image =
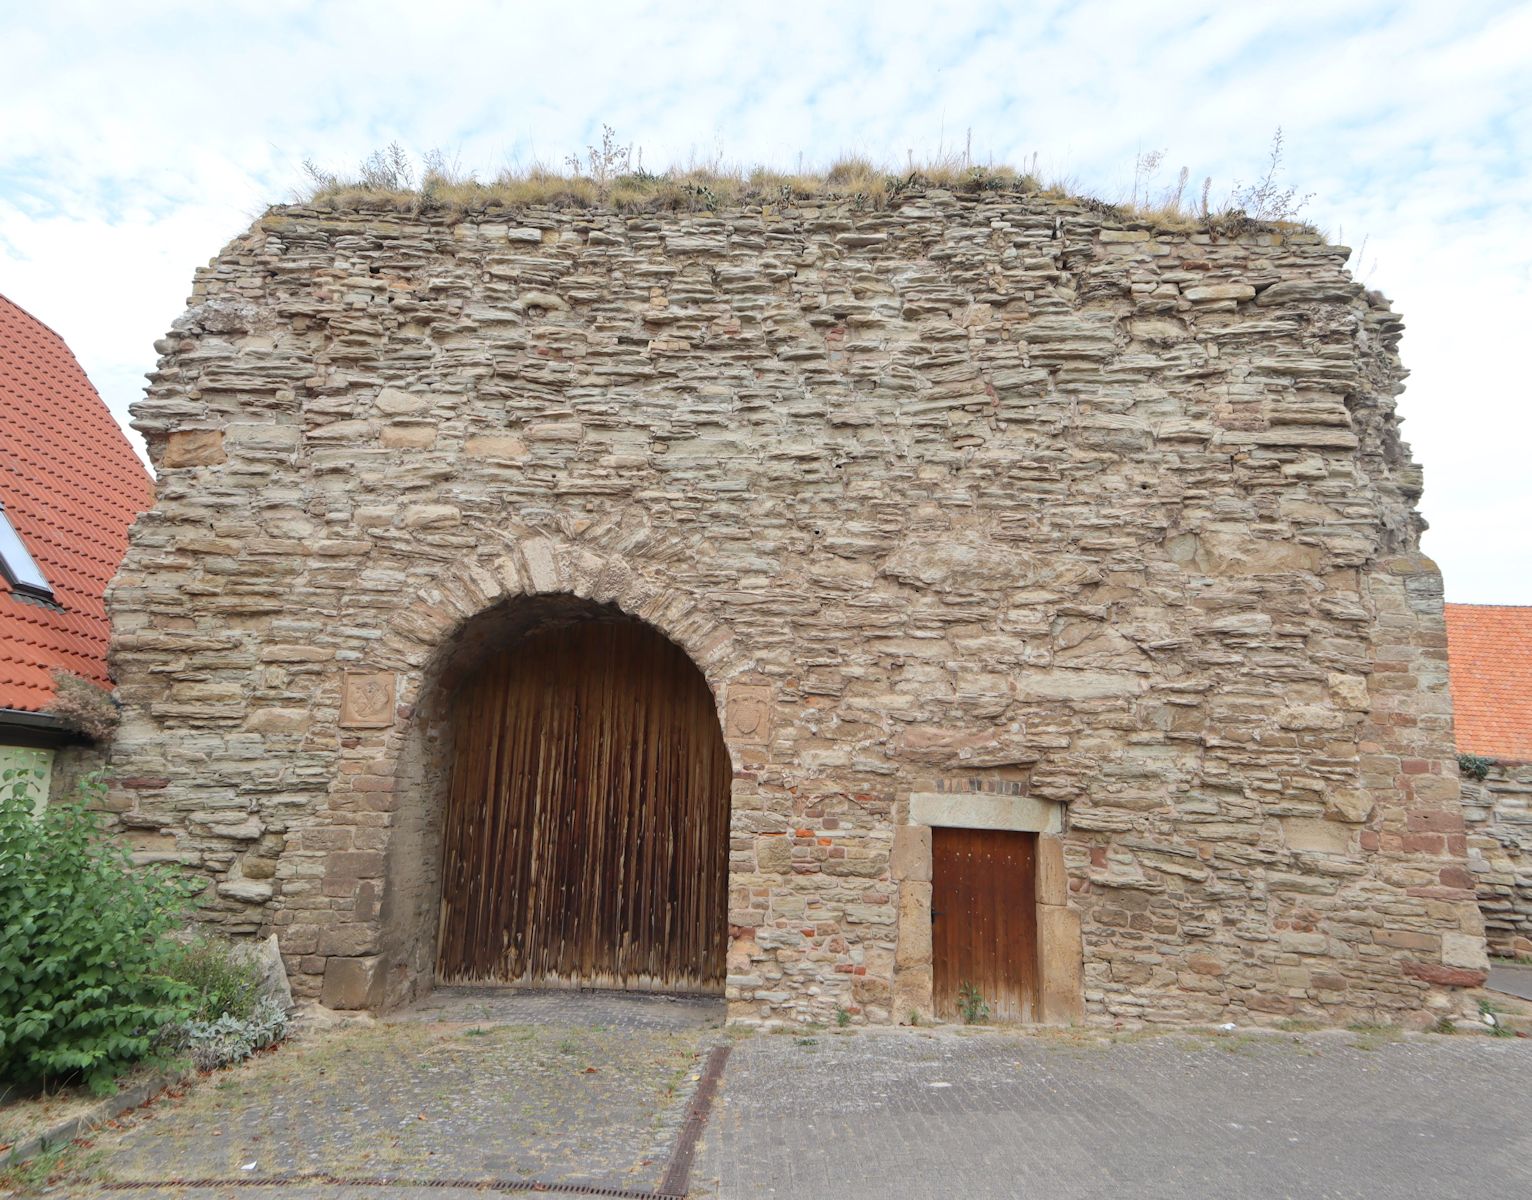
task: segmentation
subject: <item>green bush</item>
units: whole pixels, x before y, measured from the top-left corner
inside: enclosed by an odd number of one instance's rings
[[[126,850],[101,829],[97,813],[106,785],[96,778],[85,781],[74,798],[35,811],[26,773],[7,771],[0,781],[0,1080],[22,1083],[83,1081],[100,1090],[125,1068],[149,1055],[165,1026],[186,1018],[189,988],[165,974],[173,944],[166,938],[179,924],[186,903],[183,887],[161,869],[135,869]]]
[[[259,996],[260,974],[249,959],[238,954],[232,944],[222,937],[199,931],[188,941],[175,947],[168,956],[166,970],[167,976],[186,987],[189,1007],[186,1018],[193,1022],[209,1022],[225,1015],[243,1021],[254,1013]]]

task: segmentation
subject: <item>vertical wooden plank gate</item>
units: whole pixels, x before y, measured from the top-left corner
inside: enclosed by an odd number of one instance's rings
[[[971,984],[982,996],[996,1019],[1018,1023],[1040,1020],[1036,895],[1036,833],[939,827],[932,830],[932,907],[933,999],[938,1016],[953,1019],[959,1018],[959,993],[964,984]]]
[[[724,972],[731,767],[707,681],[682,650],[639,621],[590,621],[527,636],[460,686],[454,704],[454,766],[445,817],[443,878],[437,980],[699,991],[721,991]]]

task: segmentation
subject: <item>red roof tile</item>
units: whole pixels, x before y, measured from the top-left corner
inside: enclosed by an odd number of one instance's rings
[[[1450,683],[1454,706],[1457,748],[1460,752],[1519,761],[1532,761],[1532,607],[1449,604],[1445,606],[1449,653]]]
[[[52,701],[52,670],[59,667],[107,687],[108,631],[103,592],[125,553],[128,527],[152,502],[154,484],[67,345],[55,332],[0,296],[0,499],[9,518],[54,591],[56,607],[15,595],[0,576],[0,709],[43,710]]]

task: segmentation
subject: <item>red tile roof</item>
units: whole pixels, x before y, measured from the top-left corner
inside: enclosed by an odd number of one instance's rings
[[[1454,707],[1457,749],[1461,752],[1518,761],[1532,761],[1532,607],[1449,604],[1445,605],[1449,655],[1450,683]]]
[[[61,668],[107,687],[108,633],[103,592],[125,553],[128,529],[135,517],[152,503],[154,483],[64,341],[52,330],[0,296],[0,502],[53,590],[57,607],[15,595],[0,576],[0,709],[43,710],[52,702],[52,669]]]

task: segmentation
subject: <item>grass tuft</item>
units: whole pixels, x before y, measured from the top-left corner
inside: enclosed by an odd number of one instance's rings
[[[486,181],[437,151],[427,152],[417,165],[397,142],[367,156],[353,172],[335,172],[306,160],[307,183],[298,201],[340,209],[381,208],[416,214],[443,213],[455,217],[537,207],[574,210],[608,209],[625,214],[678,212],[701,213],[737,208],[796,208],[831,202],[866,212],[894,208],[911,197],[937,188],[965,195],[1037,196],[1078,206],[1107,218],[1169,231],[1207,230],[1226,235],[1285,229],[1313,230],[1296,217],[1307,199],[1277,185],[1281,159],[1281,131],[1274,137],[1265,174],[1256,185],[1234,191],[1221,205],[1210,201],[1212,179],[1205,180],[1197,197],[1188,196],[1189,171],[1182,167],[1174,185],[1160,189],[1153,182],[1163,151],[1138,156],[1131,191],[1116,202],[1089,195],[1072,180],[1042,181],[1034,158],[1028,169],[975,162],[969,147],[918,161],[913,152],[900,168],[858,154],[841,157],[821,170],[784,171],[727,164],[720,156],[655,173],[644,168],[642,151],[620,141],[609,126],[602,126],[601,144],[567,156],[559,168],[540,163],[509,169]]]

